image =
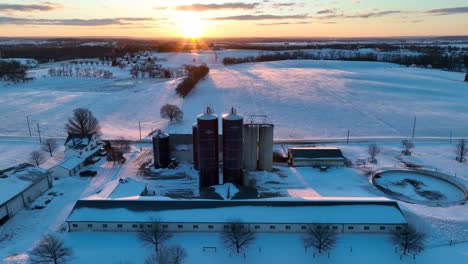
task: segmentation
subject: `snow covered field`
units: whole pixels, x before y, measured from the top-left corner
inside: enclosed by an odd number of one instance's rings
[[[114,68],[116,80],[70,77],[41,77],[50,65],[41,65],[36,71],[37,79],[32,82],[14,85],[0,84],[0,137],[0,158],[0,169],[26,162],[30,152],[41,147],[36,139],[18,138],[29,135],[26,120],[27,114],[33,126],[39,123],[43,137],[55,136],[66,137],[62,126],[76,107],[89,107],[101,121],[104,137],[113,138],[124,136],[135,139],[139,137],[138,121],[142,121],[143,137],[154,128],[166,128],[171,132],[190,133],[192,123],[206,105],[212,105],[218,114],[234,105],[242,115],[267,114],[275,124],[275,138],[318,138],[345,137],[349,128],[353,137],[398,137],[411,135],[413,116],[417,117],[416,136],[447,137],[452,130],[454,136],[468,136],[468,85],[460,81],[463,76],[459,73],[401,67],[395,64],[362,62],[316,61],[289,61],[238,65],[225,67],[216,62],[212,53],[188,54],[167,54],[167,66],[177,66],[197,58],[197,63],[208,62],[211,72],[186,99],[177,98],[174,91],[178,80],[145,79],[133,80],[124,72]],[[14,263],[26,255],[43,233],[61,230],[63,222],[77,199],[93,195],[121,176],[135,177],[146,150],[132,149],[124,166],[116,166],[103,160],[92,166],[99,174],[94,178],[68,178],[57,181],[54,190],[65,193],[42,210],[24,210],[0,228],[0,259],[7,263]],[[370,184],[363,168],[333,168],[325,173],[313,168],[293,168],[281,167],[277,173],[257,173],[260,191],[302,198],[322,196],[381,196],[385,195]],[[409,221],[415,223],[428,234],[430,248],[415,259],[404,259],[401,263],[442,263],[448,253],[455,262],[461,263],[468,258],[468,204],[437,208],[400,202],[401,207]],[[262,235],[247,255],[247,259],[231,257],[223,249],[216,253],[202,252],[202,246],[219,246],[219,237],[213,234],[179,234],[171,242],[179,243],[189,251],[188,263],[201,263],[210,259],[222,263],[310,263],[313,253],[305,253],[298,235]],[[73,263],[141,263],[150,250],[142,248],[134,234],[96,233],[63,233],[66,242],[74,247],[77,257]],[[316,263],[394,263],[400,261],[385,236],[343,236],[331,258],[322,258]],[[436,169],[468,182],[468,165],[454,161],[454,145],[447,142],[417,142],[410,161],[428,168]],[[184,163],[177,172],[181,177],[152,180],[149,187],[158,190],[157,195],[164,195],[184,184],[196,190],[196,178],[190,177],[190,167]],[[401,151],[398,141],[381,143],[382,153],[377,157],[379,163],[366,169],[400,166],[399,155]],[[185,113],[183,123],[168,126],[168,122],[159,118],[159,108],[166,103],[178,104]],[[352,160],[368,157],[366,143],[356,143],[348,145],[340,144],[345,156]],[[257,55],[256,51],[225,51],[225,55],[234,56]],[[58,154],[42,167],[51,167],[64,154]],[[450,240],[462,243],[451,247],[446,246]],[[98,244],[101,255],[94,254]],[[348,249],[353,244],[353,253]]]
[[[174,89],[179,80],[147,79],[133,80],[119,69],[115,68],[117,79],[100,79],[73,77],[41,77],[49,65],[40,65],[37,79],[29,83],[2,86],[0,90],[0,135],[28,136],[26,118],[28,114],[33,126],[38,122],[45,136],[66,136],[62,126],[73,110],[78,107],[89,107],[101,121],[104,137],[112,138],[126,136],[135,139],[139,137],[138,121],[142,122],[143,137],[155,128],[167,128],[168,122],[160,118],[159,109],[165,103],[178,104],[184,112],[184,119],[182,123],[170,126],[167,130],[173,132],[190,133],[190,127],[199,113],[208,105],[212,105],[218,115],[233,106],[238,107],[238,112],[246,117],[253,114],[266,114],[276,125],[275,138],[294,138],[345,137],[349,128],[352,137],[377,136],[406,136],[411,134],[413,119],[417,116],[416,136],[427,136],[448,137],[451,130],[454,136],[468,136],[468,106],[465,101],[468,96],[467,84],[462,82],[463,74],[436,70],[408,68],[388,63],[332,61],[287,61],[238,65],[226,67],[215,61],[212,53],[193,54],[189,53],[159,55],[168,59],[164,66],[179,66],[196,58],[198,63],[207,62],[211,69],[209,74],[185,100],[176,97]],[[221,51],[219,57],[244,53],[257,53],[254,51]]]

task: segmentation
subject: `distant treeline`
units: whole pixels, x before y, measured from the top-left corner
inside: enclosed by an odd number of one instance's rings
[[[335,60],[358,61],[367,61],[390,62],[409,66],[414,65],[427,67],[429,65],[434,68],[444,69],[454,71],[466,71],[468,67],[468,53],[463,54],[449,55],[440,53],[418,54],[391,52],[364,52],[349,50],[326,50],[304,51],[276,52],[273,53],[261,54],[257,56],[239,57],[226,57],[222,60],[224,65],[228,65],[252,62],[262,62],[286,60],[296,60],[300,59],[309,60]]]
[[[111,60],[112,58],[121,57],[127,54],[135,54],[142,51],[173,52],[189,52],[194,49],[207,49],[206,44],[196,43],[192,43],[188,45],[184,43],[174,42],[167,42],[162,43],[154,43],[136,44],[108,46],[66,46],[62,47],[53,45],[49,46],[45,45],[38,46],[34,45],[4,46],[0,48],[2,57],[7,58],[31,58],[43,63],[51,61],[59,61],[75,59],[79,59],[98,58]]]
[[[205,65],[197,66],[189,65],[185,67],[189,75],[176,87],[176,92],[179,96],[184,97],[186,97],[193,89],[197,83],[209,73],[209,68]]]
[[[2,80],[16,83],[21,81],[24,82],[32,79],[27,77],[27,66],[21,64],[17,61],[11,60],[13,61],[0,61],[0,79]]]

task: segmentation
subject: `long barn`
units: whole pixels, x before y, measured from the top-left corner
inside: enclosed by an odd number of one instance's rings
[[[256,232],[275,233],[302,233],[307,231],[309,227],[314,226],[331,229],[345,233],[386,233],[396,229],[400,229],[408,224],[396,202],[385,198],[354,198],[343,197],[312,200],[288,200],[284,201],[272,200],[250,200],[228,201],[196,200],[78,200],[67,221],[70,232],[86,231],[136,232],[144,228],[149,228],[156,220],[166,229],[171,232],[218,232],[228,227],[229,223],[237,220],[241,221],[244,227]]]

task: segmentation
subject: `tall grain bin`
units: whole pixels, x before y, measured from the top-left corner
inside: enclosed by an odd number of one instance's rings
[[[170,151],[170,139],[169,134],[161,132],[161,130],[159,130],[156,135],[152,138],[153,143],[154,163],[155,168],[167,168],[170,163],[171,158]]]
[[[257,169],[257,165],[258,137],[258,125],[256,124],[251,123],[249,124],[245,124],[244,127],[244,142],[243,146],[244,150],[244,169],[248,170],[249,171],[253,171]]]
[[[197,123],[196,123],[192,125],[192,141],[193,159],[194,169],[197,170],[198,170],[198,146],[197,135],[198,137],[197,128]]]
[[[222,118],[223,158],[223,183],[229,182],[238,184],[242,186],[243,180],[242,181],[243,158],[243,117],[239,116],[234,108],[231,108],[230,114],[224,114]]]
[[[260,170],[271,171],[273,164],[273,138],[274,124],[259,124],[259,133],[258,156],[258,169]]]
[[[211,108],[207,107],[205,113],[198,116],[197,119],[197,131],[198,153],[199,188],[203,188],[219,184],[219,169],[218,130],[218,116],[214,114]]]

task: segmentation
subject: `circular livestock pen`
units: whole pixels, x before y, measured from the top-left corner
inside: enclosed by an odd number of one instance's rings
[[[387,195],[395,199],[414,204],[420,204],[437,207],[442,207],[460,204],[464,204],[468,198],[467,190],[464,183],[455,177],[435,171],[425,170],[393,169],[381,169],[372,175],[370,179],[371,183]]]

